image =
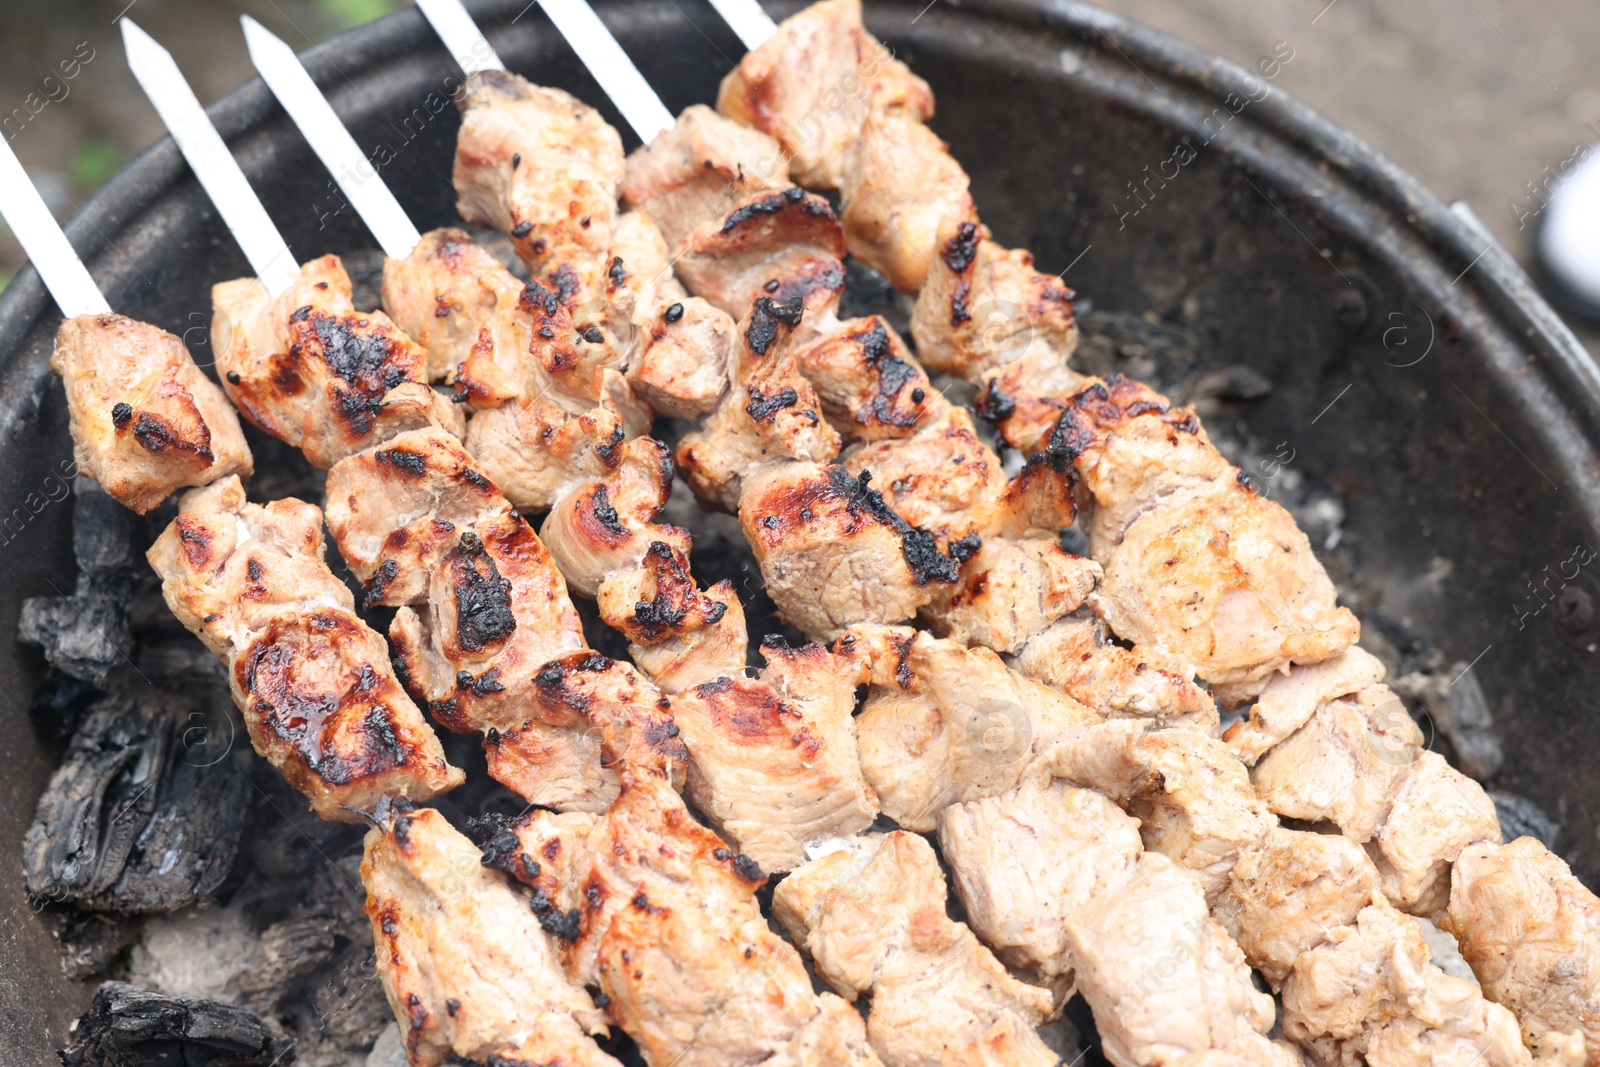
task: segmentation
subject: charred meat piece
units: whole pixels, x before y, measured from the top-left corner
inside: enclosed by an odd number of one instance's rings
[[[404,433],[379,446],[340,460],[327,475],[326,524],[349,568],[367,588],[366,606],[414,604],[427,598],[430,573],[441,557],[459,542],[462,529],[477,529],[509,518],[512,506],[453,435],[431,428]]]
[[[947,406],[900,338],[880,316],[852,319],[794,354],[800,370],[817,390],[825,416],[846,440],[859,441],[906,438],[916,432],[929,413]]]
[[[700,224],[721,219],[742,202],[761,195],[789,188],[788,160],[778,142],[750,125],[733,121],[698,103],[683,110],[673,127],[627,156],[620,192],[624,204],[649,213],[670,247],[676,247]]]
[[[964,562],[958,582],[921,609],[920,615],[941,635],[962,644],[978,644],[1008,655],[1022,649],[1032,638],[1080,607],[1100,579],[1100,567],[1092,561],[1065,552],[1055,540],[989,538]]]
[[[1073,293],[1055,277],[1035,272],[1032,255],[1024,250],[1007,250],[988,238],[977,222],[946,218],[940,226],[934,247],[937,253],[914,308],[911,328],[920,358],[932,368],[976,384],[989,371],[1003,368],[1030,353],[1048,354],[1064,366],[1075,350],[1078,332],[1072,308]],[[1042,392],[1040,382],[1033,382],[1034,392]]]
[[[680,693],[673,700],[673,718],[689,751],[688,797],[719,831],[767,871],[789,871],[805,862],[807,848],[831,838],[849,837],[869,827],[878,812],[877,798],[863,779],[852,714],[862,664],[833,656],[824,646],[812,644],[796,649],[770,639],[761,647],[768,664],[757,678],[722,676]]]
[[[1060,1059],[1041,1041],[1036,1028],[1053,1010],[1051,993],[1013,978],[965,924],[951,921],[946,914],[947,890],[935,853],[924,837],[899,831],[852,838],[845,846],[806,864],[783,881],[774,894],[773,914],[793,940],[803,946],[823,981],[849,1000],[870,993],[872,1007],[867,1020],[868,1040],[886,1067],[935,1067],[982,1047],[987,1062],[1022,1067],[1053,1067]]]
[[[537,275],[556,282],[574,306],[601,298],[606,254],[612,242],[617,210],[617,187],[624,169],[620,137],[596,111],[559,89],[537,86],[504,71],[480,71],[468,77],[460,105],[462,117],[452,178],[462,218],[509,234],[523,259]]]
[[[597,599],[602,618],[629,638],[631,658],[663,691],[673,695],[709,679],[743,674],[748,644],[743,607],[727,579],[702,592],[689,571],[689,562],[684,553],[662,541],[651,542],[638,568],[607,579],[598,588]]]
[[[935,106],[931,90],[862,27],[860,0],[829,0],[811,5],[783,22],[774,36],[743,57],[737,69],[724,78],[718,95],[717,108],[723,115],[775,137],[790,158],[790,172],[798,184],[831,189],[842,188],[844,164],[866,118],[868,100],[873,98],[904,108],[919,119],[931,117]]]
[[[361,874],[367,893],[365,911],[372,924],[379,973],[413,1067],[438,1067],[454,1056],[507,1063],[527,1062],[616,1067],[617,1061],[598,1049],[590,1035],[607,1033],[604,1016],[583,989],[570,983],[562,970],[557,942],[500,873],[482,867],[479,849],[435,811],[398,801],[383,803],[375,813],[376,825],[367,835]]]
[[[551,554],[522,516],[506,512],[461,529],[441,549],[426,577],[426,604],[400,609],[389,630],[396,664],[401,665],[407,687],[444,726],[457,732],[514,727],[530,716],[530,683],[551,659],[585,647],[581,624]]]
[[[1600,1059],[1600,901],[1574,877],[1567,864],[1532,837],[1523,837],[1502,846],[1488,841],[1468,847],[1457,857],[1452,870],[1447,925],[1458,937],[1461,951],[1486,992],[1496,1003],[1512,1008],[1520,1022],[1524,1043],[1536,1051],[1575,1031],[1581,1033],[1590,1066]]]
[[[725,216],[699,224],[679,245],[674,261],[677,273],[690,292],[735,317],[745,315],[754,301],[765,296],[780,304],[797,298],[819,328],[836,303],[844,285],[845,240],[837,215],[826,200],[794,186],[783,191],[759,194],[739,204]]]
[[[690,816],[660,765],[624,761],[622,792],[581,848],[589,862],[572,870],[564,899],[579,902],[568,971],[575,981],[598,984],[608,1000],[607,1012],[636,1042],[651,1067],[717,1065],[877,1065],[859,1014],[832,993],[816,994],[797,951],[769,929],[754,896],[766,878],[751,858],[740,855]],[[530,862],[510,861],[513,873],[536,884],[543,864],[529,880]],[[549,845],[522,837],[535,863]],[[553,855],[561,857],[568,849],[558,845]]]
[[[833,647],[839,657],[864,661],[871,688],[856,723],[864,775],[881,800],[883,812],[908,830],[931,831],[940,810],[952,803],[996,795],[1018,784],[1031,761],[1061,735],[1098,719],[1093,712],[1070,698],[1010,670],[991,649],[968,649],[906,627],[854,626]]]
[[[659,304],[654,315],[641,323],[638,354],[628,367],[627,379],[635,394],[662,414],[692,420],[713,411],[728,388],[730,364],[738,343],[736,325],[728,314],[697,296]]]
[[[338,257],[330,255],[303,265],[297,283],[281,297],[272,298],[257,278],[240,279],[214,285],[212,336],[225,389],[248,421],[302,451],[313,465],[324,469],[348,455],[400,433],[438,421],[432,411],[437,397],[427,383],[427,354],[380,311],[358,313],[351,302],[351,283]]]
[[[182,1064],[186,1067],[265,1067],[293,1061],[293,1043],[274,1036],[266,1022],[247,1008],[214,1000],[171,996],[115,982],[101,984],[88,1010],[74,1023],[72,1043],[59,1053],[63,1067],[97,1067],[108,1063],[126,1067],[166,1067],[170,1064]]]
[[[1337,605],[1333,586],[1292,517],[1279,505],[1256,494],[1214,448],[1192,413],[1177,411],[1147,387],[1114,376],[1076,393],[1052,435],[1052,451],[1076,465],[1089,506],[1086,516],[1092,555],[1106,571],[1096,602],[1115,633],[1137,644],[1160,648],[1191,662],[1227,707],[1259,694],[1269,678],[1295,664],[1322,662],[1355,642],[1360,628],[1350,611]]]
[[[99,912],[168,912],[202,900],[218,889],[232,867],[249,800],[249,757],[243,745],[232,745],[235,726],[222,685],[193,688],[151,687],[127,671],[119,673],[72,737],[65,756],[39,800],[37,811],[24,843],[24,868],[30,895],[55,902],[71,902]]]
[[[597,405],[574,412],[545,396],[524,396],[492,410],[480,412],[469,422],[464,447],[516,507],[530,511],[545,510],[582,481],[615,473],[623,459],[622,447],[629,431],[623,411],[608,396]]]
[[[1068,368],[1064,354],[1042,345],[1032,345],[1015,361],[982,374],[974,404],[976,413],[995,426],[1007,444],[1030,457],[1049,447],[1051,435],[1068,405],[1068,399],[1093,380]]]
[[[247,503],[236,477],[184,495],[180,513],[148,553],[169,607],[229,668],[230,683],[256,751],[272,762],[324,818],[358,822],[385,793],[428,799],[462,782],[462,772],[447,763],[437,738],[395,679],[386,642],[353,613],[352,596],[323,563],[322,515],[315,507],[290,499],[264,507]]]
[[[120,503],[143,515],[181,488],[202,485],[230,475],[250,476],[253,461],[234,412],[221,391],[194,363],[180,339],[159,329],[116,314],[76,316],[61,323],[50,365],[65,383],[71,432],[78,470],[99,482]]]

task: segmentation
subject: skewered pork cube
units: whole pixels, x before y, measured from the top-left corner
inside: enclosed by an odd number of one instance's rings
[[[372,924],[378,974],[400,1027],[409,1062],[416,1067],[439,1067],[455,1057],[504,1063],[559,1063],[582,1067],[617,1067],[617,1061],[599,1049],[590,1035],[607,1033],[604,1016],[584,990],[566,980],[555,941],[503,876],[482,866],[479,850],[433,809],[417,809],[395,798],[380,804],[366,839],[361,874],[367,893],[365,910]]]
[[[323,563],[322,515],[315,507],[290,499],[264,507],[247,503],[239,479],[231,477],[184,495],[178,516],[151,548],[147,558],[163,581],[163,594],[174,614],[228,665],[230,683],[256,751],[275,765],[323,818],[358,822],[386,793],[426,800],[461,783],[464,774],[446,762],[439,741],[395,679],[385,641],[352,612],[352,596]]]
[[[1455,769],[1438,753],[1423,751],[1402,780],[1368,846],[1379,871],[1385,896],[1398,908],[1412,914],[1431,917],[1442,913],[1449,902],[1451,867],[1464,848],[1483,842],[1499,844],[1502,836],[1494,803],[1480,785]]]
[[[740,204],[725,216],[699,224],[681,243],[674,259],[676,271],[689,291],[735,317],[745,315],[758,298],[767,297],[779,304],[798,298],[811,317],[808,328],[821,328],[843,290],[845,242],[838,217],[825,199],[793,186],[780,192],[760,194]]]
[[[842,223],[849,252],[879,272],[900,292],[915,293],[923,287],[932,265],[941,225],[950,220],[976,224],[977,213],[968,189],[969,177],[949,153],[948,146],[924,124],[919,113],[874,95],[858,135],[847,152],[840,186]]]
[[[620,407],[608,397],[596,405],[574,412],[555,402],[549,395],[523,395],[495,409],[480,412],[468,423],[465,448],[516,507],[531,511],[545,510],[580,482],[612,473],[622,461],[621,447],[628,433],[627,421]]]
[[[607,251],[606,268],[605,300],[612,312],[613,328],[620,336],[628,326],[645,318],[657,308],[686,297],[686,292],[673,273],[671,248],[650,214],[642,210],[624,212],[618,219],[612,245]]]
[[[1076,393],[1053,435],[1053,447],[1075,463],[1092,506],[1087,514],[1092,556],[1106,569],[1096,603],[1115,633],[1135,644],[1161,648],[1192,663],[1222,704],[1231,707],[1257,694],[1271,675],[1295,664],[1329,660],[1356,641],[1360,626],[1351,612],[1337,605],[1333,586],[1292,517],[1279,505],[1256,494],[1211,445],[1193,414],[1175,412],[1163,398],[1141,385],[1114,376]]]
[[[1067,935],[1067,919],[1091,899],[1118,881],[1142,850],[1137,823],[1101,794],[1041,776],[1032,776],[999,795],[949,805],[938,816],[938,841],[971,926],[1006,964],[1055,991],[1059,1003],[1073,993],[1075,979]]]
[[[849,837],[869,827],[878,813],[877,797],[863,779],[853,714],[862,664],[833,656],[824,646],[812,644],[796,649],[769,638],[760,649],[768,664],[758,677],[722,676],[682,692],[673,699],[673,718],[689,751],[688,797],[717,830],[768,871],[790,871],[805,862],[808,847],[830,838]]]
[[[1028,348],[1022,356],[1002,367],[985,372],[980,379],[980,388],[973,405],[976,412],[995,425],[1005,442],[1027,456],[1049,448],[1052,435],[1072,396],[1093,380],[1070,369],[1065,354],[1043,343]],[[991,322],[1006,323],[1004,304],[995,307],[1000,317],[988,316]]]
[[[621,795],[580,847],[588,866],[567,865],[562,859],[573,851],[564,841],[553,850],[558,872],[568,876],[560,901],[581,902],[575,943],[569,953],[569,973],[575,981],[598,984],[608,1000],[608,1016],[634,1038],[651,1067],[718,1067],[761,1064],[773,1067],[878,1064],[859,1014],[832,993],[815,994],[799,954],[768,927],[753,896],[765,879],[758,866],[695,821],[658,767],[625,762]],[[536,866],[542,878],[549,846],[538,831],[553,828],[570,835],[577,821],[562,827],[547,818],[518,832],[529,860],[509,856],[504,864],[519,877]]]
[[[1059,736],[1098,719],[1092,712],[1068,697],[1010,670],[991,649],[969,649],[906,627],[855,626],[835,643],[835,655],[865,660],[871,687],[856,724],[864,775],[880,798],[883,812],[905,828],[925,832],[933,830],[937,814],[949,804],[996,795],[1017,784],[1030,762]]]
[[[744,610],[729,580],[701,592],[690,573],[688,559],[681,551],[662,541],[651,542],[639,567],[605,580],[598,589],[597,600],[602,619],[628,637],[630,657],[663,691],[673,695],[709,679],[742,674],[746,662],[747,638]]]
[[[867,1037],[886,1067],[935,1067],[975,1046],[987,1046],[987,1062],[1028,1067],[1053,1067],[1060,1060],[1041,1040],[1035,1028],[1053,1012],[1050,993],[1013,978],[967,926],[947,917],[945,880],[932,847],[919,835],[901,831],[853,838],[841,848],[806,864],[780,883],[773,897],[773,914],[793,940],[803,946],[823,981],[849,1000],[870,993],[872,1009],[867,1018]]]
[[[1392,798],[1420,755],[1423,735],[1396,695],[1382,684],[1365,687],[1355,694],[1322,703],[1307,723],[1260,758],[1250,776],[1258,793],[1277,814],[1311,822],[1330,821],[1357,842],[1368,842],[1378,828]]]
[[[522,516],[506,512],[464,528],[440,544],[427,577],[425,604],[400,609],[390,627],[390,638],[407,687],[444,726],[458,732],[496,728],[512,729],[529,717],[530,684],[551,660],[584,647],[581,623],[567,593],[566,584],[549,551]]]
[[[929,405],[937,409],[921,417],[918,432],[911,436],[859,444],[846,450],[840,460],[853,475],[869,470],[888,503],[912,525],[930,531],[942,545],[973,533],[999,532],[991,515],[1005,483],[999,457],[979,438],[969,413],[934,393]]]
[[[878,315],[848,321],[795,353],[796,365],[817,390],[824,415],[846,440],[869,441],[910,437],[933,411],[947,406],[896,332]]]
[[[675,784],[683,781],[686,752],[672,719],[670,701],[630,666],[590,651],[570,652],[545,664],[521,694],[528,717],[520,726],[491,730],[485,744],[491,775],[530,801],[569,810],[600,812],[616,799],[619,783],[619,764],[659,766]]]
[[[732,356],[738,344],[736,324],[728,314],[699,297],[688,297],[658,307],[655,316],[641,324],[640,344],[636,359],[631,362],[626,375],[635,394],[663,415],[693,420],[712,411],[727,390]]]
[[[988,238],[976,222],[946,218],[940,225],[935,246],[938,251],[914,308],[911,328],[919,356],[927,366],[967,381],[977,382],[989,371],[1005,367],[1032,351],[1049,354],[1064,365],[1075,350],[1078,333],[1072,306],[1073,293],[1056,278],[1036,272],[1031,254],[1024,250],[1007,250]]]
[[[874,94],[907,110],[920,120],[931,116],[935,107],[931,90],[862,27],[860,0],[828,0],[809,6],[782,23],[775,35],[743,58],[737,69],[724,78],[717,98],[718,111],[732,119],[777,138],[790,158],[790,172],[800,185],[839,189],[844,182],[843,165],[865,119],[868,101]]]
[[[791,350],[792,335],[801,322],[804,304],[799,298],[780,304],[763,297],[749,307],[731,369],[730,387],[700,430],[684,435],[675,453],[688,483],[702,504],[733,512],[739,510],[744,478],[764,465],[787,459],[824,463],[838,456],[839,435],[820,417],[820,403],[811,384],[798,371]]]
[[[653,438],[641,437],[623,442],[615,470],[562,496],[551,510],[543,524],[543,536],[574,591],[593,600],[604,581],[638,568],[654,543],[664,543],[687,555],[692,540],[688,530],[654,522],[670,496],[675,467],[665,445]]]
[[[533,272],[557,285],[574,305],[601,298],[617,213],[617,187],[624,169],[620,137],[595,110],[559,89],[536,86],[508,72],[486,70],[468,76],[460,103],[462,122],[457,141],[453,183],[459,197],[457,209],[464,219],[508,233]]]
[[[367,589],[366,606],[396,606],[424,601],[428,597],[429,577],[440,558],[460,542],[459,528],[476,529],[510,517],[511,505],[453,435],[431,428],[403,433],[382,445],[350,456],[334,465],[327,478],[326,520],[343,559]]]
[[[1352,924],[1329,930],[1329,941],[1299,956],[1282,989],[1285,1034],[1308,1049],[1314,1061],[1327,1067],[1351,1067],[1362,1062],[1397,1067],[1449,1064],[1461,1067],[1481,1062],[1487,1067],[1526,1066],[1531,1060],[1521,1042],[1516,1019],[1506,1008],[1486,1000],[1473,982],[1445,975],[1430,959],[1430,953],[1417,921],[1380,902],[1362,909]]]
[[[116,314],[81,315],[66,319],[58,331],[50,365],[65,383],[71,433],[78,470],[94,479],[117,501],[141,514],[148,513],[179,488],[201,485],[232,475],[250,476],[254,464],[236,415],[220,389],[197,368],[180,339],[164,331]]]
[[[699,224],[721,219],[742,202],[790,187],[787,158],[776,140],[750,126],[724,117],[701,104],[685,108],[672,128],[627,156],[620,192],[623,202],[631,208],[648,211],[670,248],[679,246]]]
[[[1566,863],[1530,836],[1502,845],[1486,842],[1465,848],[1453,865],[1447,924],[1488,996],[1515,1011],[1528,1047],[1541,1050],[1563,1035],[1581,1032],[1590,1067],[1600,1060],[1600,901],[1573,875]]]
[[[1253,765],[1266,753],[1306,724],[1322,704],[1337,697],[1357,693],[1366,687],[1383,681],[1386,669],[1378,659],[1359,647],[1352,645],[1340,655],[1315,664],[1293,666],[1288,674],[1276,676],[1269,681],[1249,710],[1248,717],[1231,725],[1224,738],[1231,750],[1246,764]]]
[[[978,644],[1008,655],[1020,651],[1034,636],[1081,607],[1101,576],[1098,563],[1067,553],[1054,540],[990,538],[964,564],[958,581],[921,609],[920,615],[941,635],[963,644]]]
[[[1109,717],[1147,718],[1162,727],[1183,727],[1215,737],[1219,728],[1219,717],[1214,703],[1204,689],[1194,683],[1192,668],[1159,650],[1121,647],[1110,640],[1103,622],[1085,610],[1058,620],[1030,636],[1011,662],[1018,671],[1040,680]]]
[[[330,255],[304,264],[293,287],[275,300],[255,277],[214,285],[212,337],[225,390],[248,421],[301,450],[315,467],[326,469],[339,460],[401,432],[439,421],[432,411],[438,399],[427,383],[428,355],[380,311],[360,314],[351,303],[351,283],[338,257]]]

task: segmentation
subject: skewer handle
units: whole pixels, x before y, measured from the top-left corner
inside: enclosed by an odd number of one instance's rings
[[[65,316],[109,313],[110,307],[8,144],[0,138],[0,211]]]
[[[403,260],[420,240],[420,233],[338,117],[288,45],[247,15],[241,17],[249,53],[257,70],[378,241],[387,257]]]
[[[471,74],[484,70],[504,70],[505,67],[460,0],[416,0],[418,6],[464,73]]]
[[[168,51],[126,17],[120,21],[130,68],[204,189],[248,259],[254,272],[274,297],[290,290],[298,275],[298,263]]]
[[[754,50],[771,38],[777,31],[777,23],[764,11],[758,0],[710,0],[711,4],[740,39],[748,50]]]
[[[540,5],[642,141],[647,144],[674,124],[673,117],[631,60],[585,0],[539,0]]]

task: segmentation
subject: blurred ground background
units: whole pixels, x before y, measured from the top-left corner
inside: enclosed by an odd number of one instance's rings
[[[1600,140],[1600,2],[1586,0],[1098,0],[1103,6],[1172,32],[1247,66],[1287,41],[1295,57],[1275,83],[1360,135],[1407,168],[1447,201],[1465,199],[1512,253],[1526,263],[1543,184],[1580,147]],[[410,0],[132,0],[0,0],[0,118],[26,103],[24,124],[13,118],[4,133],[62,217],[127,160],[161,136],[159,124],[126,69],[114,20],[126,10],[176,54],[203,101],[210,102],[240,84],[250,71],[236,19],[247,12],[298,47],[403,6]],[[8,234],[0,233],[0,284],[18,268],[23,258]],[[1600,350],[1600,334],[1584,333],[1593,350]]]

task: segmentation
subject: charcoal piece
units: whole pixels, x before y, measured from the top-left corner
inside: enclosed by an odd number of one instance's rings
[[[141,920],[132,917],[92,912],[68,905],[47,907],[43,912],[53,920],[56,938],[62,949],[61,967],[64,974],[75,981],[82,981],[106,972],[118,955],[132,943],[139,933]]]
[[[1457,662],[1445,667],[1430,667],[1403,675],[1393,683],[1393,688],[1403,696],[1419,700],[1441,733],[1445,735],[1454,749],[1460,770],[1479,781],[1493,777],[1503,763],[1504,755],[1486,698],[1476,676],[1465,662]]]
[[[170,911],[204,898],[218,888],[231,868],[248,804],[250,752],[244,730],[236,726],[227,692],[214,684],[172,688],[148,685],[130,670],[113,675],[109,692],[95,704],[71,740],[65,759],[42,795],[24,843],[24,866],[30,893],[45,900],[73,903],[90,910],[135,913]]]
[[[53,744],[65,743],[77,729],[91,705],[103,695],[103,690],[91,682],[51,669],[35,691],[30,706],[30,714],[35,730],[42,739]]]
[[[1494,803],[1501,828],[1503,841],[1509,842],[1523,836],[1534,837],[1547,847],[1553,850],[1560,830],[1559,824],[1552,820],[1531,800],[1518,794],[1497,790],[1490,790],[1489,795]]]
[[[276,1038],[261,1018],[249,1009],[213,1000],[174,997],[110,981],[99,988],[89,1009],[76,1021],[73,1043],[59,1053],[63,1067],[264,1067],[294,1062],[293,1042]]]

